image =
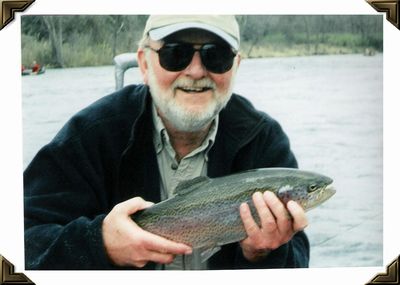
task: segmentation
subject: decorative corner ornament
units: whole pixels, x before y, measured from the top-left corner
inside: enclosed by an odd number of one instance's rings
[[[26,0],[22,1],[16,0],[0,0],[0,30],[1,30],[14,19],[14,16],[15,12],[21,12],[28,8],[35,0]]]
[[[396,259],[387,266],[387,272],[378,274],[368,283],[364,284],[366,285],[378,285],[385,284],[400,285],[399,269],[400,263],[400,257],[399,255]]]
[[[14,265],[2,256],[0,254],[0,285],[6,285],[10,284],[17,285],[26,284],[35,285],[25,274],[21,273],[15,273],[14,270]]]
[[[381,12],[385,12],[386,14],[386,19],[391,23],[398,29],[400,29],[400,0],[366,0],[376,11]]]

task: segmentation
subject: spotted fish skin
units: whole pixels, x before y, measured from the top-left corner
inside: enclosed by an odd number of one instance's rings
[[[222,245],[242,240],[247,236],[239,214],[239,205],[244,202],[248,203],[255,219],[259,224],[259,219],[251,199],[252,193],[270,191],[274,193],[286,204],[290,199],[298,202],[306,211],[319,205],[329,199],[336,192],[332,186],[333,180],[326,176],[313,172],[289,168],[260,168],[217,178],[200,177],[180,183],[175,190],[175,196],[154,205],[133,215],[133,220],[145,230],[174,241],[185,243],[196,249],[200,249],[204,252],[210,252]]]

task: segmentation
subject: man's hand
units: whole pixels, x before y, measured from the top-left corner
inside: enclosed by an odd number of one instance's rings
[[[278,199],[274,193],[267,191],[263,194],[259,192],[253,194],[253,202],[260,218],[261,227],[259,227],[252,217],[248,204],[244,203],[240,206],[240,214],[248,237],[241,242],[242,251],[245,258],[252,262],[256,262],[269,254],[269,252],[290,241],[295,233],[304,229],[308,224],[304,210],[295,201],[289,201],[286,206]]]
[[[150,207],[153,203],[145,201],[141,197],[136,197],[116,205],[112,210],[105,218],[103,222],[102,229],[103,238],[106,251],[109,257],[114,264],[122,266],[127,266],[132,265],[136,267],[144,267],[149,261],[166,264],[171,263],[176,255],[183,254],[190,254],[192,250],[190,247],[184,244],[174,242],[148,232],[142,229],[131,219],[130,215],[140,210]]]

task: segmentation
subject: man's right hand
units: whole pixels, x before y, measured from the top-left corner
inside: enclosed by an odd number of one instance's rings
[[[136,197],[116,205],[112,210],[105,218],[102,225],[102,229],[103,239],[107,254],[114,264],[122,266],[127,266],[144,267],[149,261],[165,264],[171,263],[176,255],[183,254],[190,254],[192,251],[191,247],[181,243],[177,243],[146,231],[140,228],[129,216],[140,210],[150,207],[153,203],[146,201],[139,197]]]

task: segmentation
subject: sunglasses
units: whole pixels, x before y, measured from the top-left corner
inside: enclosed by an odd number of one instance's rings
[[[175,72],[184,70],[191,62],[194,54],[197,50],[199,52],[202,63],[209,72],[221,74],[227,72],[232,68],[234,59],[236,54],[229,45],[219,44],[214,44],[210,43],[201,45],[200,48],[194,48],[193,44],[185,43],[167,43],[157,50],[147,45],[147,47],[159,54],[159,63],[166,70]]]

